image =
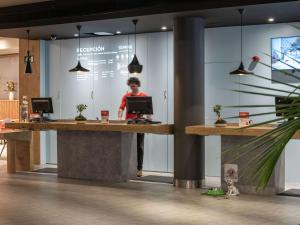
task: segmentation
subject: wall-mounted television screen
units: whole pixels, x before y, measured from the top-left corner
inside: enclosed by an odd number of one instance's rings
[[[278,80],[291,83],[299,83],[299,80],[283,74],[279,71],[285,71],[290,72],[299,77],[300,73],[295,70],[300,70],[300,36],[296,36],[292,37],[271,38],[271,54],[272,78]]]

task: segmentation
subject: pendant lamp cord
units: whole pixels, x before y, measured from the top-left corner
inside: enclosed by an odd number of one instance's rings
[[[29,40],[30,34],[30,30],[27,30],[27,37],[28,47],[27,52],[29,56],[29,48],[30,46],[29,47],[30,43],[29,41],[31,40]]]
[[[81,54],[81,49],[80,51],[81,45],[81,25],[77,25],[78,33],[78,37],[79,49],[79,53],[78,51],[79,55],[79,61],[81,57],[80,58]]]
[[[136,53],[136,23],[135,25],[135,55]]]
[[[241,46],[240,51],[241,59],[241,63],[243,60],[243,18],[244,10],[242,7],[240,10],[239,8],[240,18],[240,30]],[[241,93],[239,93],[238,99],[238,103],[240,107],[241,104]],[[241,78],[239,75],[239,92],[241,89],[240,84]],[[241,110],[240,108],[239,106],[239,112],[239,114]]]
[[[242,51],[243,47],[243,19],[244,9],[239,9],[240,15],[240,29],[241,45],[241,54],[240,52],[241,56],[241,61],[243,61],[243,49]]]
[[[138,21],[139,20],[135,19],[133,21],[135,28],[134,35],[135,33],[135,56],[136,54],[136,29]]]

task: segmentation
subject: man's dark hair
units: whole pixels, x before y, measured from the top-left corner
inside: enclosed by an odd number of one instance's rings
[[[135,77],[132,77],[128,79],[127,84],[127,85],[134,84],[138,85],[139,88],[141,85],[141,80],[140,82],[139,78]]]

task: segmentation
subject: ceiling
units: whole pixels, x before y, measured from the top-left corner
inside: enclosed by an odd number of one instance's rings
[[[0,3],[0,8],[3,7],[7,7],[11,6],[22,5],[36,3],[48,1],[50,0],[1,0]]]
[[[139,23],[137,29],[138,33],[153,32],[161,31],[161,26],[167,26],[168,30],[172,30],[174,18],[184,16],[198,16],[203,18],[206,23],[206,27],[211,27],[232,26],[239,25],[239,15],[237,11],[237,7],[227,7],[225,8],[192,10],[181,12],[177,12],[158,14],[110,19],[95,20],[79,23],[83,26],[82,31],[84,33],[101,32],[99,31],[115,33],[118,30],[125,34],[132,33],[133,27],[131,20],[134,18],[139,18]],[[293,1],[289,2],[243,6],[246,10],[244,22],[249,25],[268,23],[268,17],[274,17],[276,23],[296,22],[300,21],[300,1]],[[0,36],[7,37],[22,38],[26,38],[26,34],[25,30],[29,28],[31,31],[31,39],[50,39],[50,35],[55,34],[59,39],[68,38],[73,38],[76,31],[76,23],[67,23],[63,24],[59,24],[27,27],[6,29],[0,29]]]

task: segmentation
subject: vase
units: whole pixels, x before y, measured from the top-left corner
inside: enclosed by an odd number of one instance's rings
[[[15,98],[15,92],[11,91],[9,93],[9,100],[14,100]]]

